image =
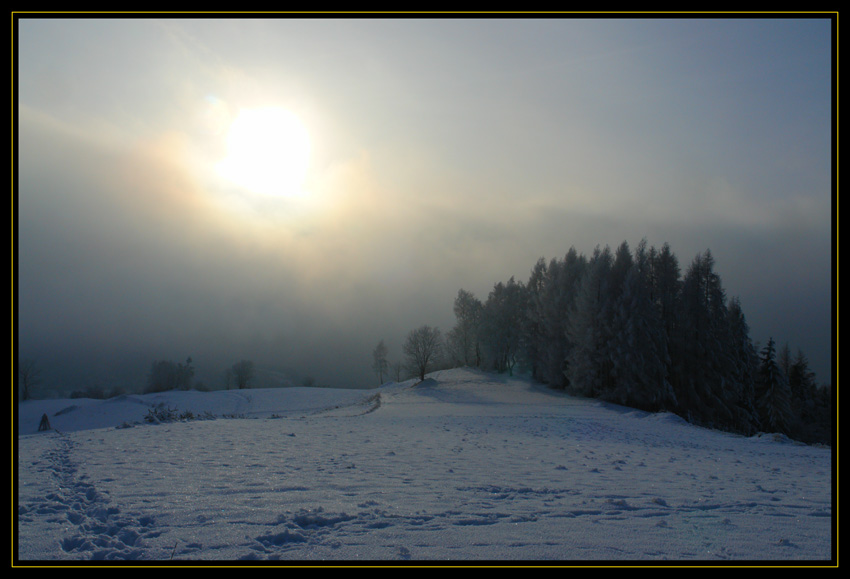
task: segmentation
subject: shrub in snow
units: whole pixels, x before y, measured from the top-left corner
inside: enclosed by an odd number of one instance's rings
[[[172,409],[165,406],[161,405],[156,407],[149,409],[148,413],[145,418],[146,422],[157,424],[163,422],[170,422],[176,420],[178,416],[177,409]]]

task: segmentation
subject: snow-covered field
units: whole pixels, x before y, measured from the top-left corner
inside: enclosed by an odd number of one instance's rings
[[[833,562],[832,450],[796,444],[776,436],[743,437],[690,426],[671,414],[652,414],[550,391],[529,381],[466,370],[437,371],[423,383],[390,384],[376,390],[303,388],[131,395],[109,400],[33,400],[20,405],[17,459],[17,565],[34,561],[127,560],[398,562],[663,562]],[[148,423],[144,418],[157,404],[161,410],[191,411],[197,419]],[[46,412],[54,431],[37,433],[39,420]]]

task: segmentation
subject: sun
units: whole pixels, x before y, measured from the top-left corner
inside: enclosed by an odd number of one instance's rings
[[[230,126],[226,138],[226,156],[217,166],[218,174],[236,186],[257,194],[293,197],[303,196],[310,156],[310,140],[308,132],[304,125],[294,113],[280,107],[267,107],[240,110]]]

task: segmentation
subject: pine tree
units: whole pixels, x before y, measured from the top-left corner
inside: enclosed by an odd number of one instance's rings
[[[787,380],[790,378],[790,374],[792,362],[792,357],[790,345],[786,342],[785,342],[782,347],[777,350],[777,363]]]
[[[735,413],[731,408],[730,395],[736,388],[734,381],[734,363],[729,341],[729,329],[725,295],[719,275],[714,270],[714,258],[707,249],[703,254],[697,255],[683,279],[677,333],[679,358],[677,362],[675,385],[677,398],[680,404],[680,411],[709,426],[729,425],[735,422]]]
[[[677,323],[681,290],[681,274],[678,259],[671,249],[669,244],[665,243],[660,252],[651,247],[649,254],[650,272],[651,299],[658,311],[668,348],[667,375],[675,392],[676,388],[676,377],[681,375],[681,350],[677,335],[678,329]]]
[[[465,366],[481,366],[481,352],[479,339],[481,318],[483,306],[473,293],[466,290],[460,289],[454,303],[454,311],[456,318],[456,325],[450,333],[454,351],[459,359]]]
[[[634,264],[634,261],[627,242],[624,240],[616,250],[611,268],[608,274],[609,298],[612,302],[617,301],[625,288],[626,279]]]
[[[798,349],[797,353],[790,365],[788,373],[788,380],[791,391],[793,404],[797,408],[805,408],[811,400],[815,397],[816,383],[815,373],[810,371],[808,360],[802,350]]]
[[[791,392],[784,375],[777,362],[774,339],[770,338],[768,343],[761,353],[759,369],[759,386],[757,403],[762,428],[768,431],[788,433],[792,424],[792,407]]]
[[[552,260],[548,268],[543,301],[543,333],[545,345],[541,352],[541,373],[543,381],[556,388],[564,388],[568,385],[566,373],[571,343],[567,334],[567,326],[578,291],[578,285],[585,272],[588,260],[571,247],[563,260]]]
[[[758,423],[755,400],[755,385],[758,363],[758,357],[749,335],[749,328],[738,297],[734,297],[730,301],[728,308],[730,339],[729,337],[734,369],[734,381],[737,386],[734,403],[735,419],[731,426],[734,430],[747,434],[752,434]]]
[[[651,286],[649,258],[643,241],[636,250],[633,263],[626,276],[622,291],[615,307],[611,352],[615,385],[609,397],[614,402],[653,411],[675,407],[675,398],[672,388],[667,378],[668,356],[666,338],[661,318],[651,299]]]
[[[532,377],[537,380],[542,381],[543,351],[545,347],[543,302],[546,290],[547,269],[545,260],[541,257],[532,270],[526,286],[526,302],[522,320],[522,339],[523,357],[531,372]]]
[[[177,366],[177,376],[176,380],[178,389],[187,390],[192,387],[192,380],[194,376],[195,370],[192,364],[192,358],[188,356],[185,365],[178,363]]]
[[[525,303],[525,285],[511,277],[507,284],[497,283],[490,293],[482,311],[481,334],[481,342],[486,348],[490,365],[498,372],[508,372],[512,375],[514,367],[519,359]]]
[[[566,331],[570,346],[567,362],[568,389],[575,394],[590,397],[601,397],[612,389],[611,363],[608,349],[610,345],[610,328],[607,323],[611,305],[609,301],[609,275],[613,261],[609,247],[601,250],[597,247],[581,280],[567,325]]]
[[[819,432],[823,430],[822,412],[819,406],[819,399],[815,373],[809,369],[808,359],[799,348],[790,365],[788,379],[793,409],[800,428],[800,434],[803,440],[826,442],[825,437]]]

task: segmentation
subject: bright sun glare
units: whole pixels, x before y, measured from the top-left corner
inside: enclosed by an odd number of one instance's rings
[[[310,157],[310,140],[307,130],[297,116],[282,108],[269,107],[242,110],[234,120],[227,133],[227,156],[218,165],[219,174],[236,185],[256,193],[269,195],[300,196],[304,194],[303,189]]]

